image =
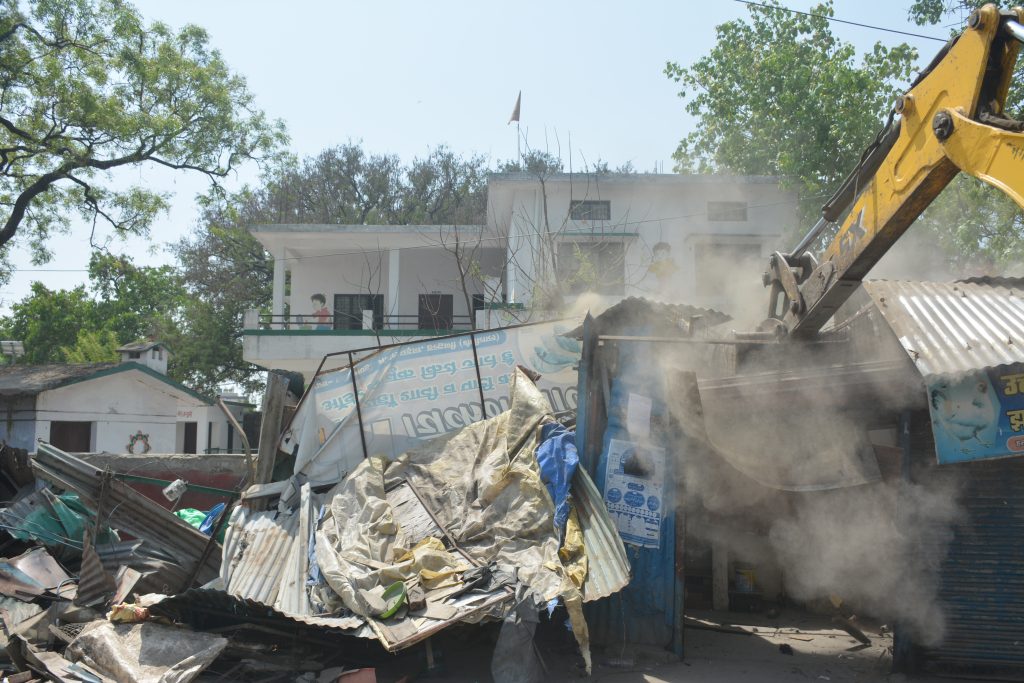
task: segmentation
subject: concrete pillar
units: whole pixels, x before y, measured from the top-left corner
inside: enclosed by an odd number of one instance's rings
[[[388,250],[388,276],[387,299],[384,324],[384,328],[397,327],[396,321],[394,322],[389,321],[387,316],[400,314],[399,305],[400,265],[400,250],[396,248]]]
[[[272,313],[275,317],[273,321],[272,327],[282,327],[283,319],[276,317],[284,315],[285,287],[285,261],[282,256],[275,255],[273,277]]]

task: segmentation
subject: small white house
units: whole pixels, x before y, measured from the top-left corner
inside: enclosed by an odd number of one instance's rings
[[[40,439],[69,452],[152,453],[185,453],[228,452],[241,441],[212,400],[167,377],[165,373],[169,351],[160,341],[125,345],[119,350],[123,359],[118,363],[11,365],[0,367],[0,440],[9,445],[34,452]]]

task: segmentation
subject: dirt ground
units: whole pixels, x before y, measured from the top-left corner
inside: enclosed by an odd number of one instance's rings
[[[679,661],[669,652],[656,647],[594,647],[592,680],[607,683],[657,683],[696,682],[717,683],[821,681],[843,682],[932,683],[951,680],[890,674],[892,635],[876,626],[862,625],[872,644],[865,646],[832,624],[829,618],[793,611],[772,619],[760,614],[716,613],[688,613],[689,623],[727,623],[752,632],[748,636],[687,627],[684,633],[685,661]],[[425,648],[414,648],[377,667],[378,683],[405,681],[442,681],[454,683],[490,682],[490,654],[497,636],[497,628],[476,626],[440,635],[433,644],[434,670],[427,670]],[[536,640],[547,668],[549,681],[586,680],[571,634],[559,624],[541,624]]]

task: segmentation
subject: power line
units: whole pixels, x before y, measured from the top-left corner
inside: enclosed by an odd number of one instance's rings
[[[936,41],[944,43],[949,41],[946,39],[894,29],[852,21],[839,19],[831,16],[797,10],[781,6],[766,4],[749,0],[733,0],[742,4],[764,8],[784,11],[795,14],[816,18],[824,19],[832,22],[839,23],[886,32],[907,36]]]

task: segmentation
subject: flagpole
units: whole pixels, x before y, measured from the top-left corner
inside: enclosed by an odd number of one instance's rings
[[[508,123],[515,121],[517,125],[517,149],[518,163],[522,165],[521,138],[520,120],[521,102],[521,90],[519,90],[513,111]]]
[[[520,166],[522,164],[521,141],[520,123],[517,119],[517,153]]]

